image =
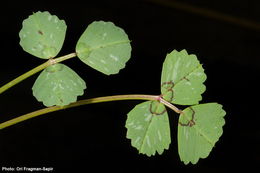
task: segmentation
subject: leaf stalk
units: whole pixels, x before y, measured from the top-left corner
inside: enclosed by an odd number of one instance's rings
[[[120,95],[108,96],[92,98],[78,101],[65,106],[54,106],[42,109],[26,114],[22,115],[18,117],[7,121],[0,124],[0,129],[2,129],[13,125],[32,118],[49,113],[70,108],[79,106],[84,105],[98,103],[114,101],[131,100],[149,100],[153,101],[154,100],[159,101],[163,104],[171,109],[177,113],[180,114],[182,111],[167,101],[162,98],[161,96],[153,95],[129,94],[131,95]]]
[[[4,92],[15,85],[26,79],[36,73],[44,69],[49,66],[63,61],[71,58],[76,57],[76,53],[70,53],[70,54],[53,59],[50,59],[44,63],[23,74],[11,81],[4,85],[0,88],[0,94]]]

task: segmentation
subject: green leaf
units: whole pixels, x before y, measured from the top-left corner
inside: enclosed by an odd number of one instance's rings
[[[67,27],[64,21],[59,19],[58,20],[58,16],[52,15],[48,12],[39,12],[41,11],[34,13],[24,20],[22,28],[19,34],[20,40],[20,44],[25,51],[35,56],[43,59],[47,59],[55,57],[59,52],[60,51],[64,41]]]
[[[37,100],[43,102],[44,105],[48,107],[51,106],[55,105],[62,106],[67,105],[77,100],[77,96],[83,95],[84,90],[86,87],[84,80],[79,77],[74,71],[65,65],[61,64],[56,64],[46,68],[39,76],[32,87],[33,93]]]
[[[112,22],[96,21],[89,25],[78,41],[76,47],[76,51],[78,56],[81,61],[95,69],[107,75],[114,74],[118,73],[120,69],[124,68],[126,62],[130,59],[131,53],[131,47],[130,42],[127,35],[124,30],[116,26]]]
[[[180,158],[187,165],[190,161],[192,164],[196,164],[200,158],[205,158],[208,156],[215,144],[219,139],[223,132],[222,127],[225,123],[224,117],[226,113],[222,108],[222,105],[215,103],[210,103],[206,104],[202,104],[189,107],[184,110],[182,114],[181,113],[179,118],[178,133],[178,150]]]
[[[127,132],[127,138],[132,140],[131,141],[132,146],[138,149],[139,153],[145,154],[149,156],[155,155],[156,151],[160,154],[163,154],[164,149],[168,149],[171,141],[170,134],[170,130],[168,117],[166,109],[162,104],[156,101],[148,101],[137,105],[137,106],[128,113],[126,124]]]
[[[202,99],[201,95],[206,89],[203,83],[206,79],[206,74],[205,76],[204,70],[195,55],[190,55],[184,50],[178,52],[175,50],[168,54],[163,64],[163,67],[161,81],[161,90],[164,99],[175,104],[184,105],[188,105],[197,104]]]

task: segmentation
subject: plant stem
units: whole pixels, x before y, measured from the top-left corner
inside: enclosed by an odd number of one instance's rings
[[[127,100],[156,100],[162,103],[166,106],[175,111],[175,112],[181,114],[179,113],[183,112],[176,107],[162,98],[161,96],[151,95],[141,95],[133,94],[131,95],[119,95],[111,96],[99,97],[83,100],[78,101],[65,106],[54,106],[38,110],[18,117],[2,123],[0,125],[0,129],[2,129],[13,125],[26,120],[45,114],[52,112],[70,108],[79,106],[84,105],[97,103],[114,101]]]
[[[0,88],[0,94],[2,93],[13,86],[17,84],[25,79],[42,70],[49,66],[65,60],[72,58],[76,56],[76,53],[70,53],[70,54],[53,59],[50,59],[46,62],[38,66],[27,72],[23,74],[6,84]]]

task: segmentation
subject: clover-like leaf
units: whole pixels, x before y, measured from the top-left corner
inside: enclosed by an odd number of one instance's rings
[[[96,21],[89,25],[80,38],[77,43],[76,47],[76,51],[78,56],[81,61],[95,69],[107,75],[114,74],[118,73],[120,69],[124,68],[126,63],[129,59],[131,55],[131,47],[130,42],[127,35],[124,30],[116,26],[112,22]]]
[[[62,106],[67,105],[77,100],[77,96],[83,95],[83,92],[86,87],[84,80],[79,77],[74,71],[65,65],[60,63],[48,67],[43,71],[41,73],[36,80],[32,88],[33,92],[33,94],[36,98],[39,101],[43,102],[44,105],[48,107],[51,106],[55,105]]]
[[[163,67],[161,81],[161,90],[164,99],[171,102],[175,104],[186,105],[190,105],[197,104],[202,99],[201,95],[206,89],[203,83],[206,79],[206,74],[205,76],[204,70],[195,55],[190,55],[184,50],[178,52],[175,50],[168,54],[163,64]]]
[[[131,139],[131,143],[133,147],[137,148],[140,153],[148,155],[148,156],[155,155],[156,151],[160,154],[163,154],[164,149],[168,149],[171,141],[170,134],[170,130],[168,117],[166,109],[163,104],[162,104],[157,101],[148,101],[137,105],[137,106],[128,113],[126,124],[127,132],[127,139]]]
[[[64,41],[67,27],[64,21],[65,20],[60,20],[57,16],[53,15],[52,15],[48,12],[39,12],[41,11],[34,13],[24,20],[22,28],[19,34],[20,40],[20,44],[25,51],[37,57],[44,59],[48,59],[56,56],[59,52],[60,51]]]
[[[215,103],[209,103],[205,104],[201,104],[189,107],[184,110],[182,114],[180,114],[178,128],[178,150],[180,158],[187,165],[190,161],[192,164],[196,164],[200,158],[205,158],[208,156],[215,144],[219,139],[222,134],[222,127],[225,123],[224,117],[226,113],[222,108],[222,105]]]

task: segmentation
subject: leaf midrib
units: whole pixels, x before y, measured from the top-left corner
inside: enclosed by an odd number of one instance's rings
[[[209,143],[210,143],[213,148],[214,146],[214,144],[215,142],[209,138],[206,134],[201,131],[202,127],[201,129],[200,127],[196,122],[195,120],[195,125],[194,125],[191,127],[187,126],[183,128],[193,128],[194,126],[194,128],[199,134],[200,135]],[[184,114],[184,113],[179,116],[184,116],[185,119],[189,121],[191,120],[187,117],[188,116]],[[196,110],[195,113],[194,118],[196,114]]]
[[[148,126],[145,131],[143,139],[141,144],[140,151],[142,152],[144,144],[144,142],[147,136],[147,134],[151,125],[154,118],[154,116],[155,115],[151,114],[152,116],[151,120],[149,122]],[[146,152],[146,154],[147,154],[147,153]]]
[[[128,43],[131,41],[129,40],[125,40],[121,41],[111,42],[107,44],[103,44],[95,47],[92,47],[89,45],[87,45],[91,47],[88,47],[87,47],[81,50],[78,50],[82,53],[83,51],[83,53],[88,52],[90,52],[94,50],[105,48],[111,46],[117,45],[120,44]]]
[[[181,81],[186,80],[183,78],[186,78],[193,73],[195,72],[193,71],[195,71],[201,67],[202,67],[202,64],[199,64],[199,65],[195,67],[195,68],[185,75],[181,77],[178,81],[175,82],[174,86],[178,85]],[[205,81],[204,79],[203,83]],[[204,72],[204,74],[205,74],[205,73]]]

